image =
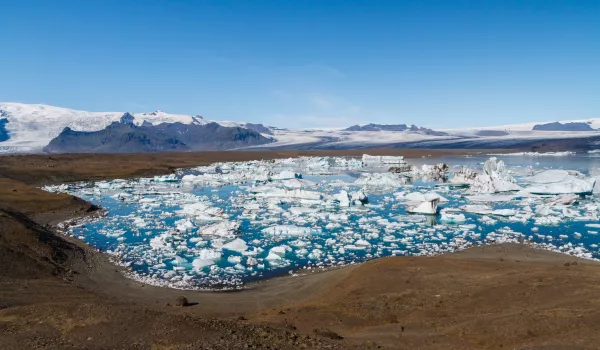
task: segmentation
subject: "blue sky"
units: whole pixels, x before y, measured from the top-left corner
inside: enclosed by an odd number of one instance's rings
[[[411,123],[436,128],[493,125],[535,121],[600,117],[600,1],[529,1],[525,0],[421,1],[289,1],[77,0],[0,0],[0,101],[42,103],[84,110],[145,112],[159,109],[174,113],[200,114],[210,119],[249,121],[285,127],[331,127],[365,123]]]

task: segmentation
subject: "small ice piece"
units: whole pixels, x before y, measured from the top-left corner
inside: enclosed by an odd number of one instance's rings
[[[414,192],[406,194],[402,197],[402,198],[407,201],[412,202],[419,202],[430,201],[435,199],[439,199],[439,202],[448,202],[448,199],[445,198],[439,195],[438,193],[434,192],[420,193],[422,192]]]
[[[379,164],[405,164],[404,157],[402,156],[372,156],[367,154],[363,154],[362,159],[364,165]]]
[[[268,255],[265,259],[271,261],[280,260],[284,258],[287,252],[291,252],[292,250],[289,246],[283,245],[282,246],[278,246],[271,248]]]
[[[578,201],[581,198],[577,195],[573,194],[561,194],[563,195],[558,195],[554,197],[553,197],[547,201],[547,204],[552,205],[570,205]]]
[[[361,203],[362,204],[367,204],[368,202],[368,196],[361,190],[353,192],[350,195],[352,201],[356,203],[357,202]]]
[[[449,168],[447,164],[439,163],[440,164],[432,165],[424,164],[419,168],[415,166],[411,166],[411,172],[413,177],[422,177],[427,179],[436,180],[443,179],[447,177],[447,173]]]
[[[187,264],[187,260],[179,256],[175,256],[174,260],[171,262],[175,265],[182,265]]]
[[[475,214],[486,215],[490,214],[492,212],[492,208],[490,206],[482,204],[479,204],[475,205],[464,205],[460,207],[460,209],[466,212]]]
[[[312,234],[314,230],[308,227],[304,227],[292,225],[273,225],[275,226],[268,227],[262,230],[263,233],[272,235],[277,236],[299,236],[308,235]]]
[[[401,177],[396,174],[392,173],[363,173],[360,178],[355,181],[353,184],[368,187],[398,188],[405,185],[407,181],[405,177]]]
[[[290,213],[294,215],[313,214],[319,212],[319,209],[315,208],[299,207],[291,207],[288,209]]]
[[[233,256],[229,256],[227,260],[228,260],[229,263],[233,264],[237,264],[241,263],[242,256],[238,256],[232,255]]]
[[[202,259],[199,258],[195,259],[194,259],[192,263],[192,266],[197,269],[201,269],[205,267],[210,266],[215,264],[215,261],[206,259]]]
[[[240,238],[237,238],[232,241],[224,245],[223,248],[224,249],[232,251],[240,252],[244,252],[249,248],[244,240]]]
[[[362,239],[358,239],[354,244],[355,246],[362,247],[368,247],[372,245],[367,241]]]
[[[301,177],[292,171],[289,170],[285,170],[280,173],[272,176],[271,177],[272,180],[286,180],[295,179]]]
[[[138,227],[141,228],[143,228],[147,226],[147,224],[143,218],[140,218],[138,217],[134,219],[133,224]]]
[[[186,232],[189,230],[190,230],[195,227],[195,224],[193,223],[188,219],[184,219],[176,222],[175,221],[176,229],[180,232]]]
[[[454,223],[454,224],[458,223],[462,223],[466,221],[466,217],[462,214],[454,214],[446,212],[442,212],[440,219],[441,222],[450,223]]]
[[[199,228],[198,233],[199,235],[204,236],[233,237],[239,232],[240,223],[231,221],[224,221],[219,223],[205,226]]]
[[[176,174],[169,174],[171,175],[156,176],[154,177],[154,181],[157,182],[177,182],[178,180]]]
[[[198,217],[202,218],[206,218],[209,220],[221,220],[223,216],[223,210],[219,208],[213,207],[205,203],[200,202],[196,203],[192,203],[183,205],[180,211],[182,214],[198,218]]]
[[[282,260],[282,257],[277,254],[270,252],[266,258],[265,259],[265,260],[272,261]]]
[[[201,249],[197,258],[193,260],[192,265],[196,268],[200,269],[204,267],[214,265],[216,261],[220,260],[222,255],[221,253],[213,249]]]
[[[480,194],[482,195],[477,195],[469,196],[465,197],[470,201],[477,202],[503,202],[510,201],[518,197],[515,195],[498,195],[484,194]]]
[[[517,214],[517,211],[513,209],[498,209],[494,210],[490,213],[491,215],[502,216],[506,217],[513,216]]]
[[[299,189],[304,185],[302,181],[297,179],[288,179],[283,182],[284,187],[292,189]]]
[[[287,190],[279,188],[267,187],[264,186],[260,188],[252,188],[251,191],[255,193],[256,197],[260,197],[287,198],[292,198],[313,200],[317,201],[322,199],[322,195],[318,192],[310,191],[299,189]]]

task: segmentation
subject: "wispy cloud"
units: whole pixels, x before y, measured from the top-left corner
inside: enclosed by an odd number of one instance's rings
[[[335,95],[320,93],[313,93],[297,95],[286,93],[283,95],[287,98],[294,98],[299,112],[285,113],[278,113],[272,116],[273,123],[290,128],[337,128],[346,127],[355,124],[359,124],[363,122],[363,111],[361,107],[348,101],[341,97]]]

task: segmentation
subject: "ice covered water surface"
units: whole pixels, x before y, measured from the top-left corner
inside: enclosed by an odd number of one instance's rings
[[[248,282],[304,270],[355,263],[378,257],[394,255],[431,255],[465,248],[474,244],[513,241],[527,241],[549,249],[589,258],[598,258],[599,231],[598,210],[600,204],[595,197],[569,194],[541,196],[527,192],[530,177],[551,168],[513,156],[504,159],[512,180],[519,184],[512,192],[488,193],[494,186],[457,187],[436,173],[434,178],[420,165],[399,173],[389,173],[390,164],[381,162],[366,168],[359,158],[307,158],[245,163],[225,163],[179,171],[176,175],[134,180],[119,180],[56,186],[47,190],[70,192],[106,209],[107,215],[99,219],[68,228],[69,233],[110,254],[131,268],[132,277],[148,283],[181,288],[237,288]],[[452,165],[469,165],[480,181],[489,181],[484,164],[487,159],[455,158],[446,177],[452,179]],[[592,182],[593,169],[579,169],[572,176]],[[404,160],[394,159],[394,167]],[[415,212],[417,207],[429,209]]]

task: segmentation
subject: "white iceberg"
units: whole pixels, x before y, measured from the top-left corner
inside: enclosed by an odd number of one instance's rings
[[[412,206],[411,206],[406,210],[410,213],[430,215],[434,215],[437,214],[437,210],[439,201],[439,198],[434,198],[434,199],[422,202],[422,203]]]
[[[219,223],[200,227],[197,233],[201,236],[207,236],[230,237],[234,236],[239,232],[240,223],[232,221],[224,221]]]
[[[591,194],[593,193],[596,180],[595,178],[587,178],[578,172],[563,170],[547,170],[522,180],[532,184],[532,186],[525,188],[525,191],[534,194],[554,195],[565,194],[576,194],[580,195]]]
[[[349,193],[345,190],[341,190],[340,193],[337,194],[333,196],[333,200],[337,202],[340,206],[344,207],[348,207],[351,205],[352,199]]]
[[[246,242],[240,238],[237,238],[232,241],[223,245],[223,249],[233,251],[239,252],[241,253],[247,251],[248,247]]]
[[[396,188],[404,186],[406,183],[406,178],[397,175],[393,173],[368,173],[363,175],[353,183],[356,185],[371,187],[387,187]]]
[[[262,230],[263,233],[275,236],[300,236],[313,234],[314,230],[308,227],[304,227],[292,225],[273,225],[275,226],[268,227]]]
[[[462,214],[454,214],[446,212],[442,212],[440,219],[441,222],[450,223],[462,223],[466,221],[466,217]]]
[[[287,180],[299,178],[300,176],[295,173],[292,171],[288,170],[284,170],[278,174],[272,175],[271,178],[273,180]]]
[[[460,172],[455,174],[456,175],[449,181],[454,184],[465,184],[469,185],[469,191],[473,193],[491,193],[489,194],[504,192],[517,191],[521,189],[514,179],[509,173],[504,164],[504,162],[494,157],[492,157],[484,163],[483,169],[483,173],[479,174],[468,168],[462,168]]]
[[[372,156],[367,154],[363,154],[362,158],[363,164],[367,165],[374,164],[402,164],[406,163],[403,156]]]

